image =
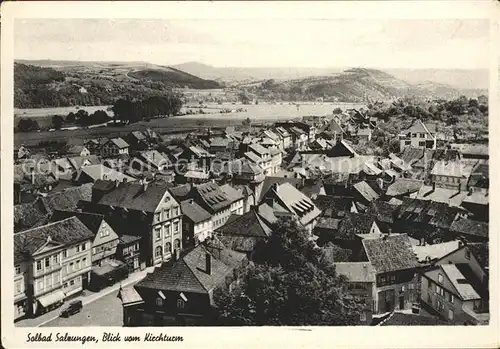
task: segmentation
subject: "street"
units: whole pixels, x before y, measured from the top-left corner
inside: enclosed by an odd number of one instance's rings
[[[123,326],[123,313],[120,299],[117,296],[119,291],[115,291],[91,303],[84,305],[82,309],[79,313],[73,315],[68,318],[59,317],[41,326],[42,327],[56,327],[67,326],[71,327],[76,326]]]

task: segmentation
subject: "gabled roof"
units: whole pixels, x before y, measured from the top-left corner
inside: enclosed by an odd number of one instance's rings
[[[419,245],[413,246],[413,249],[419,261],[420,262],[424,262],[428,257],[432,261],[439,259],[460,248],[460,243],[457,239],[453,241],[450,241],[442,243],[433,244]]]
[[[394,223],[394,218],[396,213],[398,209],[398,206],[389,204],[390,203],[380,200],[375,200],[370,203],[367,212],[369,214],[376,218],[377,221],[386,223],[390,224]]]
[[[170,163],[169,159],[157,150],[148,150],[150,151],[145,151],[141,152],[141,157],[147,162],[153,165],[157,169],[163,166],[169,165]]]
[[[75,217],[71,217],[64,220],[56,222],[14,234],[14,259],[16,264],[28,258],[34,253],[48,242],[48,236],[55,243],[66,245],[81,242],[94,237],[93,233],[81,222]]]
[[[363,239],[362,242],[368,259],[374,267],[377,273],[383,273],[400,270],[414,268],[418,266],[418,262],[407,234],[397,234],[399,235],[386,236],[376,239]]]
[[[32,228],[41,224],[47,223],[48,219],[48,214],[40,210],[39,206],[31,203],[22,204],[14,205],[14,232],[16,232]]]
[[[465,178],[464,179],[469,177],[472,171],[473,165],[467,164],[460,161],[437,161],[431,171],[431,175],[437,175],[450,177],[450,176],[454,177]]]
[[[373,224],[376,224],[375,219],[373,216],[367,214],[361,213],[348,212],[342,220],[341,219],[339,230],[339,237],[345,239],[356,239],[355,235],[359,234],[362,235],[369,234]]]
[[[323,212],[323,216],[330,217],[342,217],[351,210],[354,200],[352,197],[337,196],[325,195],[318,195],[313,201],[319,209]]]
[[[449,323],[440,319],[440,318],[433,316],[427,316],[397,312],[393,312],[390,316],[382,321],[379,326],[420,326],[443,325],[449,325]]]
[[[432,186],[422,186],[416,195],[415,199],[427,200],[449,204],[451,206],[460,206],[463,200],[467,195],[467,191],[459,191],[457,187],[457,189],[452,189],[437,187],[433,188]]]
[[[79,220],[95,235],[97,234],[100,226],[104,219],[104,215],[94,213],[90,213],[73,211],[64,211],[56,210],[51,217],[51,222],[55,222],[63,220],[71,217],[75,217]]]
[[[77,180],[82,177],[82,173],[86,175],[93,181],[102,180],[107,180],[123,182],[125,179],[127,182],[132,181],[136,179],[123,173],[105,166],[101,164],[97,164],[93,165],[84,166],[80,171],[77,177]]]
[[[188,199],[181,202],[181,210],[184,215],[196,224],[197,223],[205,221],[211,219],[212,215],[200,206],[192,199]]]
[[[470,219],[464,218],[458,218],[450,225],[450,231],[457,233],[482,237],[487,239],[489,234],[489,224],[486,222],[475,221]]]
[[[481,298],[477,291],[473,287],[462,273],[455,264],[443,264],[439,266],[450,281],[457,292],[460,296],[462,300],[473,300]]]
[[[75,170],[79,170],[83,165],[84,163],[88,161],[92,165],[96,165],[100,163],[99,158],[95,155],[91,155],[87,156],[81,156],[69,157],[68,160]]]
[[[100,200],[97,203],[101,205],[112,206],[147,212],[154,212],[163,197],[168,190],[167,186],[162,184],[152,183],[148,184],[146,189],[144,189],[144,185],[135,182],[127,183],[129,182],[121,184],[112,191],[104,194]]]
[[[184,200],[190,196],[193,185],[188,183],[188,184],[179,185],[174,187],[169,188],[170,192],[176,199],[180,201]]]
[[[249,160],[256,164],[259,164],[263,162],[264,160],[259,156],[253,152],[249,152],[251,151],[244,153],[244,156]]]
[[[418,192],[424,184],[423,180],[410,179],[402,178],[398,178],[387,188],[386,195],[391,196],[396,196]]]
[[[276,184],[280,185],[285,183],[289,183],[290,184],[296,188],[298,188],[302,187],[303,183],[304,182],[300,179],[296,178],[284,177],[275,177],[267,176],[263,182],[261,190],[261,195],[259,199],[256,201],[260,202],[263,198],[264,196],[274,184]]]
[[[271,188],[272,193],[268,192],[265,196],[269,195],[278,199],[280,204],[290,213],[299,217],[300,224],[307,224],[319,216],[321,212],[312,201],[301,192],[289,183],[287,182]]]
[[[218,229],[218,232],[225,236],[235,236],[258,237],[266,238],[270,236],[271,232],[270,226],[266,225],[256,210],[252,210],[242,215],[238,215],[234,214],[230,216],[228,220],[223,226]]]
[[[226,195],[233,203],[244,198],[243,193],[237,189],[233,188],[231,185],[227,184],[224,184],[226,185],[222,185],[220,188]]]
[[[66,189],[64,191],[52,194],[45,197],[40,197],[36,199],[41,201],[46,211],[50,213],[56,210],[72,210],[76,209],[79,202],[82,201],[91,201],[92,195],[92,184],[88,183],[80,186]]]
[[[113,138],[109,141],[116,145],[120,149],[129,147],[128,143],[126,142],[121,138]]]
[[[232,202],[217,184],[210,182],[198,185],[193,188],[198,194],[205,204],[207,206],[214,212],[216,212],[230,205]]]
[[[432,136],[433,135],[429,129],[421,120],[417,119],[409,129],[405,130],[408,133],[424,133],[428,134]]]
[[[132,134],[131,135],[137,139],[138,141],[145,140],[146,140],[146,136],[140,131],[134,131],[130,133]]]
[[[353,187],[364,199],[370,202],[376,199],[378,199],[379,195],[371,188],[369,184],[364,181],[355,184]]]
[[[200,244],[177,261],[170,263],[166,263],[149,274],[135,286],[139,292],[143,288],[168,291],[201,293],[206,294],[225,283],[227,276],[232,274],[235,268],[240,267],[242,263],[246,258],[245,254],[230,250],[224,247],[218,240],[214,239]],[[205,267],[207,252],[211,258],[211,274],[207,273]]]

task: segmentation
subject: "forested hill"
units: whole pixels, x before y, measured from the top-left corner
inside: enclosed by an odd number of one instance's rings
[[[49,107],[105,105],[113,104],[118,98],[128,98],[134,100],[141,100],[153,96],[160,95],[174,88],[207,89],[217,89],[221,87],[219,83],[211,80],[202,79],[198,77],[173,68],[143,63],[69,62],[64,64],[48,61],[41,61],[37,63],[43,66],[20,63],[14,63],[14,106],[18,108],[30,108]]]

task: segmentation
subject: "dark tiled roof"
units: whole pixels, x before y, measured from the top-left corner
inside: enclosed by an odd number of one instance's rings
[[[154,183],[149,183],[145,191],[141,183],[123,183],[111,192],[104,194],[102,198],[98,202],[98,204],[112,206],[121,207],[141,211],[150,212],[154,212],[168,188],[166,185]]]
[[[178,200],[183,200],[189,197],[192,189],[192,185],[190,184],[183,184],[185,185],[174,186],[176,187],[169,188],[171,194]]]
[[[17,232],[31,228],[47,222],[48,220],[48,216],[45,212],[41,211],[39,206],[31,203],[23,204],[14,205],[14,232]]]
[[[368,208],[367,213],[375,217],[379,222],[390,223],[394,223],[394,217],[397,210],[399,206],[388,204],[390,203],[380,200],[376,200],[372,202]]]
[[[344,217],[346,213],[350,212],[354,199],[351,197],[340,196],[322,195],[318,195],[314,202],[318,208],[322,211],[322,215],[328,217]]]
[[[46,243],[49,236],[50,236],[51,240],[57,243],[68,244],[77,243],[94,237],[93,233],[81,222],[76,217],[72,217],[61,221],[56,222],[14,234],[14,255],[15,263],[20,262],[35,252]]]
[[[51,217],[51,222],[55,222],[63,220],[72,217],[76,217],[91,231],[96,235],[101,224],[104,219],[104,215],[93,213],[80,212],[70,211],[64,211],[56,210]]]
[[[406,269],[414,268],[418,266],[418,261],[411,244],[409,237],[405,234],[398,234],[400,235],[384,236],[383,238],[373,239],[367,239],[361,240],[365,249],[367,257],[374,267],[377,273],[382,273]]]
[[[376,219],[372,216],[367,214],[359,213],[352,213],[350,212],[340,221],[339,236],[343,238],[350,239],[355,238],[355,234],[366,234],[370,233],[371,228]]]
[[[69,188],[61,192],[56,193],[48,196],[39,198],[48,212],[52,212],[55,210],[72,210],[76,209],[79,202],[82,201],[91,201],[92,195],[92,184],[88,183],[77,187]]]
[[[116,146],[120,148],[124,148],[129,147],[128,143],[126,142],[121,138],[114,138],[109,140],[116,145]]]
[[[195,223],[203,222],[211,218],[211,214],[209,213],[195,202],[193,199],[189,199],[181,202],[181,210],[184,215],[188,218]]]
[[[247,258],[244,254],[225,248],[218,240],[214,239],[200,244],[177,261],[165,264],[146,276],[146,277],[135,286],[139,289],[142,288],[150,288],[158,290],[163,290],[183,292],[204,293],[208,293],[225,282],[227,276],[232,274],[235,268],[242,266],[242,262]],[[206,256],[208,252],[211,257],[211,274],[207,273],[205,268]]]
[[[364,199],[370,202],[378,198],[379,196],[367,182],[363,181],[355,184],[353,187]]]
[[[232,236],[248,236],[263,237],[265,238],[269,236],[271,232],[271,230],[263,221],[255,210],[252,210],[242,215],[231,215],[226,223],[222,227],[218,229],[218,232],[225,236],[229,235]]]
[[[489,268],[489,248],[488,243],[469,243],[468,242],[467,247],[474,255],[478,261],[478,262],[485,270]]]
[[[334,231],[338,230],[339,225],[341,221],[340,219],[327,217],[320,217],[320,218],[316,226],[317,229],[323,229],[334,230]]]
[[[449,228],[457,215],[461,210],[455,207],[451,207],[444,203],[435,202],[416,199],[404,198],[402,203],[398,210],[397,215],[398,219],[419,223],[424,223],[444,228]]]

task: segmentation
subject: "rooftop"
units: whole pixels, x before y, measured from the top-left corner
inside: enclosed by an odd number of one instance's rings
[[[361,282],[370,283],[376,281],[376,274],[374,269],[370,262],[338,262],[334,263],[336,270],[337,274],[344,275],[352,282]]]
[[[366,239],[362,240],[368,259],[374,267],[377,273],[383,273],[400,270],[416,268],[418,266],[418,262],[407,234],[397,234],[399,235],[386,236],[376,239]]]
[[[197,204],[193,199],[189,199],[181,202],[181,210],[184,215],[188,218],[195,223],[199,223],[208,220],[212,217],[210,213]]]

